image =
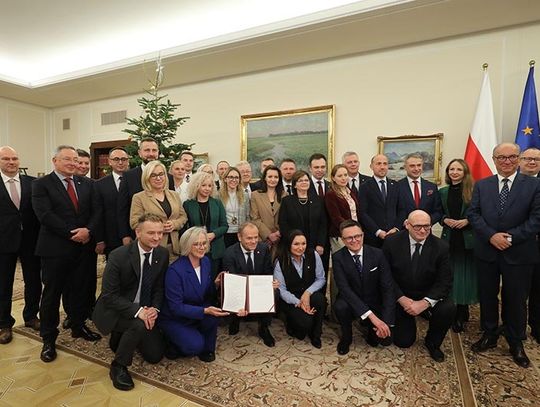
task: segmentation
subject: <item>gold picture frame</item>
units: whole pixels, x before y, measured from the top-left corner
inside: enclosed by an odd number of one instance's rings
[[[194,162],[193,171],[195,172],[202,164],[206,164],[209,163],[209,156],[208,152],[204,152],[206,153],[198,153],[200,154],[193,153],[194,158]]]
[[[441,183],[442,146],[443,132],[431,135],[408,135],[393,137],[381,136],[377,137],[379,154],[384,154],[388,157],[389,165],[388,177],[392,179],[399,180],[407,175],[403,167],[404,158],[407,154],[419,152],[424,158],[423,177],[437,184]]]
[[[314,107],[265,113],[241,115],[241,158],[248,161],[251,165],[254,178],[260,178],[260,163],[264,158],[273,157],[277,165],[285,158],[291,158],[295,160],[298,169],[309,169],[309,157],[316,152],[324,154],[327,159],[327,167],[329,172],[334,162],[334,150],[335,108],[334,104]]]

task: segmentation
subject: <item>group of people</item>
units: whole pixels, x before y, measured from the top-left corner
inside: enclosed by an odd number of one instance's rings
[[[503,142],[492,150],[497,174],[474,183],[467,162],[453,158],[445,169],[445,186],[441,189],[423,177],[424,157],[419,152],[404,156],[405,177],[398,181],[388,178],[389,158],[379,153],[370,160],[371,176],[360,174],[358,154],[348,151],[331,170],[327,181],[327,157],[317,152],[310,157],[308,171],[298,170],[293,159],[283,159],[279,166],[269,157],[261,161],[261,179],[253,183],[251,163],[243,160],[231,167],[227,161],[218,162],[215,170],[206,163],[193,172],[194,155],[186,150],[167,168],[159,160],[159,146],[151,137],[139,142],[141,165],[128,170],[129,156],[123,148],[113,148],[109,154],[110,174],[94,182],[86,176],[90,167],[90,155],[65,144],[57,148],[52,160],[54,171],[40,178],[19,174],[19,158],[13,147],[0,147],[0,167],[4,188],[0,188],[0,216],[5,229],[0,246],[0,344],[7,344],[12,338],[11,300],[16,262],[20,258],[25,284],[24,325],[39,331],[44,343],[40,357],[46,363],[55,360],[61,301],[67,316],[62,325],[75,337],[94,342],[110,334],[109,345],[115,355],[109,373],[114,386],[125,391],[134,387],[128,368],[137,348],[148,363],[158,363],[163,357],[198,356],[204,363],[214,361],[219,320],[227,321],[229,335],[239,334],[241,320],[252,319],[258,322],[258,334],[266,347],[276,346],[270,330],[273,314],[250,314],[243,308],[234,313],[222,311],[219,300],[222,273],[273,275],[277,314],[284,317],[287,334],[302,341],[307,336],[312,346],[319,349],[327,307],[342,327],[337,354],[347,354],[353,341],[353,321],[358,318],[368,345],[410,347],[417,338],[416,317],[423,316],[430,323],[423,343],[434,361],[445,361],[441,345],[450,327],[457,333],[466,329],[470,304],[480,303],[482,336],[471,348],[480,353],[496,346],[499,335],[506,336],[514,362],[525,368],[530,364],[521,342],[526,338],[527,304],[532,335],[540,344],[540,261],[537,235],[540,231],[540,150],[530,149],[520,152],[518,145]],[[99,299],[95,299],[97,254],[105,254],[107,260]],[[441,239],[431,232],[434,223],[442,224]],[[499,319],[499,291],[502,276],[502,313]],[[85,322],[91,317],[100,333],[94,332]]]

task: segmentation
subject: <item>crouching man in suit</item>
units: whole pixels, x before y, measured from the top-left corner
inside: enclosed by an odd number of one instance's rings
[[[449,295],[452,287],[453,277],[449,264],[449,251],[447,243],[431,234],[431,218],[427,213],[421,210],[416,210],[410,213],[406,221],[406,230],[397,233],[387,238],[383,246],[383,252],[390,266],[395,285],[396,299],[398,303],[396,309],[395,326],[393,332],[393,340],[395,345],[402,348],[409,348],[416,340],[416,317],[421,314],[429,318],[429,326],[424,342],[432,359],[438,362],[444,362],[444,353],[439,349],[454,319],[456,307]]]
[[[395,312],[395,299],[393,282],[389,266],[380,249],[363,245],[364,233],[359,223],[353,220],[346,220],[340,224],[340,234],[345,247],[334,253],[332,257],[334,276],[338,289],[338,296],[334,305],[336,317],[341,326],[341,337],[337,347],[338,354],[343,355],[347,354],[352,340],[352,322],[354,318],[359,318],[368,326],[367,343],[375,348],[379,343],[386,346],[391,344],[391,335],[390,326],[394,324]]]
[[[163,234],[163,221],[153,214],[145,214],[140,217],[136,230],[136,240],[111,252],[103,275],[102,290],[93,313],[93,321],[101,333],[105,335],[111,333],[110,346],[115,354],[109,373],[115,388],[122,390],[130,390],[135,386],[127,368],[131,364],[136,348],[140,351],[144,360],[150,363],[157,363],[162,359],[164,352],[164,343],[160,332],[155,325],[159,310],[162,304],[164,293],[164,274],[168,266],[169,254],[167,249],[160,246]]]

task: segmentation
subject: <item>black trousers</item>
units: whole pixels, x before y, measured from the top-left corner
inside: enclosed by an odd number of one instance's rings
[[[273,314],[250,314],[246,317],[239,317],[235,314],[231,314],[229,317],[229,324],[238,324],[242,321],[249,321],[256,320],[260,327],[267,327],[271,325]]]
[[[529,296],[528,307],[528,322],[531,330],[540,335],[540,264],[534,264],[534,270],[532,274],[531,284]]]
[[[311,295],[310,301],[310,305],[316,309],[315,315],[310,315],[306,313],[300,308],[290,304],[280,301],[280,306],[286,316],[286,320],[287,328],[294,331],[298,339],[302,339],[307,335],[313,338],[320,338],[322,331],[322,326],[327,304],[326,298],[322,292],[318,291]]]
[[[83,285],[85,292],[77,292],[71,289],[70,284],[66,284],[63,290],[62,299],[64,309],[68,317],[71,318],[71,303],[78,300],[72,297],[82,296],[85,297],[85,306],[86,312],[85,319],[91,318],[91,316],[96,300],[95,296],[97,287],[97,254],[94,252],[90,252],[88,258],[87,264],[88,268],[86,272],[81,276],[84,280]]]
[[[429,327],[425,339],[429,343],[436,347],[440,347],[448,331],[454,320],[456,309],[455,305],[449,297],[438,302],[431,310],[431,316],[429,320]],[[393,340],[395,345],[402,348],[407,348],[413,345],[416,340],[417,333],[416,322],[416,317],[410,315],[404,311],[400,304],[396,304],[396,313],[395,326],[393,330]]]
[[[9,328],[14,325],[15,319],[11,316],[13,288],[17,259],[20,259],[21,263],[24,282],[24,293],[25,305],[23,311],[23,318],[25,322],[36,318],[38,313],[41,295],[41,278],[40,273],[41,267],[40,262],[40,258],[32,254],[18,252],[20,253],[0,253],[0,328]]]
[[[113,334],[121,334],[121,338],[118,344],[115,356],[114,361],[123,366],[131,366],[135,350],[139,350],[143,358],[146,362],[154,364],[159,362],[163,357],[165,346],[162,334],[156,324],[152,330],[148,330],[142,320],[138,318],[128,319],[120,318],[113,330]]]
[[[498,332],[499,320],[499,303],[498,296],[502,280],[502,291],[501,295],[502,303],[502,322],[505,327],[505,335],[508,342],[511,346],[519,343],[526,338],[527,308],[527,299],[530,289],[534,266],[533,264],[512,265],[507,263],[500,254],[496,262],[486,262],[477,258],[477,264],[481,318],[481,328],[486,335],[496,336]]]

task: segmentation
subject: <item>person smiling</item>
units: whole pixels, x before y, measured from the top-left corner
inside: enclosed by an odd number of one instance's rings
[[[250,205],[248,193],[243,190],[240,186],[240,180],[241,176],[239,170],[234,167],[229,167],[225,172],[223,176],[223,181],[224,187],[218,191],[218,198],[222,203],[225,209],[228,227],[227,232],[224,236],[225,246],[228,247],[233,245],[238,242],[237,235],[239,230],[239,226],[249,220]]]

